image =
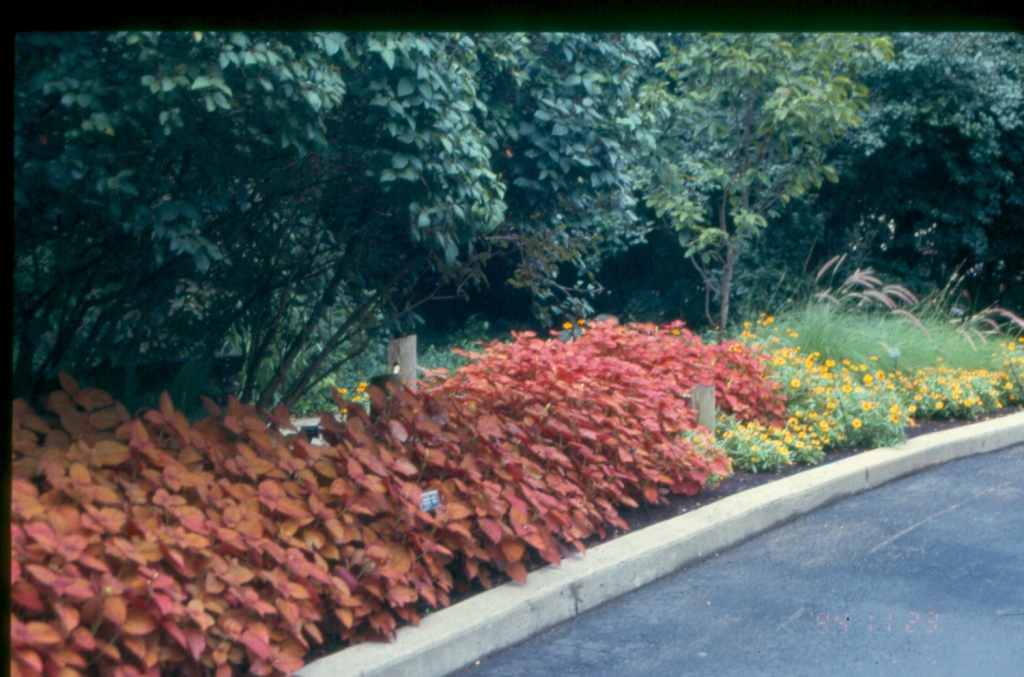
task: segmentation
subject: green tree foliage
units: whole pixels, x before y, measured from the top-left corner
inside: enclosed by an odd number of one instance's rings
[[[738,259],[788,201],[800,199],[824,180],[838,181],[836,169],[823,161],[826,147],[833,140],[860,123],[868,90],[856,80],[859,72],[873,62],[886,60],[891,54],[889,42],[883,38],[837,34],[808,35],[732,34],[699,36],[681,47],[672,46],[658,66],[662,80],[644,88],[642,100],[659,126],[658,150],[646,181],[646,203],[676,232],[687,256],[698,266],[709,292],[716,292],[719,306],[717,325],[720,337],[728,322],[731,286]]]
[[[640,35],[596,35],[547,33],[537,35],[487,36],[492,45],[487,60],[483,82],[489,87],[489,104],[493,133],[498,141],[495,168],[508,183],[508,220],[491,241],[513,252],[519,265],[511,283],[531,289],[542,313],[549,309],[583,315],[592,311],[580,286],[594,289],[593,276],[602,259],[644,239],[646,225],[636,217],[637,170],[654,141],[650,128],[644,126],[635,99],[637,87],[658,53],[652,41]],[[571,288],[557,282],[560,267],[568,263],[583,277]]]
[[[567,262],[582,270],[597,264],[600,253],[641,237],[634,214],[633,138],[646,132],[630,112],[632,89],[654,51],[650,42],[635,36],[415,34],[122,33],[118,34],[24,34],[15,41],[15,381],[20,392],[41,391],[58,370],[81,373],[182,356],[204,365],[218,349],[241,349],[245,356],[242,398],[266,406],[279,401],[289,404],[373,342],[381,326],[407,318],[442,285],[458,290],[481,277],[482,266],[491,255],[513,256],[518,267],[514,282],[530,288],[546,305],[577,302],[578,289],[558,285],[558,267]]]
[[[177,34],[25,34],[17,37],[15,63],[15,382],[30,391],[61,368],[76,373],[101,364],[123,364],[132,360],[204,355],[220,348],[221,337],[259,292],[276,290],[283,282],[273,270],[248,269],[249,287],[219,294],[227,271],[239,272],[247,262],[247,247],[269,239],[277,251],[288,251],[298,234],[284,232],[303,218],[300,206],[282,188],[293,185],[297,156],[323,143],[324,114],[341,102],[345,87],[310,35]]]
[[[1024,256],[1024,153],[1024,38],[1018,34],[918,33],[894,35],[895,59],[865,72],[863,77],[873,92],[873,104],[863,126],[837,144],[832,155],[848,180],[823,190],[820,200],[830,251],[848,248],[871,260],[871,265],[913,283],[921,292],[943,286],[957,267],[969,272],[970,292],[988,302],[1009,301],[1002,296],[1016,290],[1018,306],[1023,298],[1020,262]]]

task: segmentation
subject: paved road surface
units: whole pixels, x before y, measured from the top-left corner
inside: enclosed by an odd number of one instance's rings
[[[1024,676],[1024,446],[956,461],[841,501],[562,624],[526,642],[455,673],[461,677],[571,675],[626,677],[664,675],[788,675]]]

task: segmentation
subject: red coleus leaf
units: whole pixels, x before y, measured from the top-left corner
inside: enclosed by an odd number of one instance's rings
[[[202,631],[186,627],[183,631],[189,652],[193,659],[198,661],[205,651],[207,644],[205,636]]]
[[[497,439],[503,439],[504,433],[501,424],[495,415],[486,414],[479,417],[476,423],[476,429],[479,434],[488,436]]]
[[[530,523],[529,519],[526,512],[513,504],[509,511],[509,519],[517,536],[521,537],[530,533],[534,533],[535,529]]]
[[[166,617],[180,615],[182,612],[182,606],[174,600],[168,595],[157,592],[151,592],[149,596],[162,616]],[[184,643],[182,639],[182,647]]]
[[[101,533],[117,534],[121,532],[127,520],[126,516],[122,511],[112,508],[97,508],[91,505],[84,505],[84,509],[87,514],[82,517],[82,525],[87,529]]]
[[[150,634],[157,628],[157,624],[149,613],[143,609],[129,609],[127,616],[121,626],[124,634],[131,636],[142,636]]]
[[[313,579],[318,580],[323,583],[330,583],[330,578],[326,570],[315,563],[308,560],[305,554],[300,550],[296,548],[288,548],[286,552],[286,558],[284,563],[287,569],[298,577],[305,579]]]
[[[526,583],[527,577],[527,572],[524,564],[520,561],[516,561],[509,564],[505,567],[505,573],[516,582],[522,584]]]
[[[249,623],[238,639],[244,645],[258,658],[265,660],[270,656],[270,634],[266,625],[260,622],[254,622]]]
[[[398,585],[388,589],[387,598],[392,607],[399,607],[414,604],[418,601],[419,597],[415,589],[406,586]]]
[[[26,648],[22,648],[13,652],[12,657],[18,662],[12,662],[11,666],[13,675],[25,674],[16,672],[19,666],[25,666],[31,670],[30,674],[43,674],[43,664],[42,659],[36,651]]]
[[[310,596],[309,591],[303,586],[291,580],[283,572],[276,570],[260,570],[257,575],[267,582],[271,583],[278,592],[284,596],[296,599],[308,599]]]
[[[349,590],[350,595],[352,591],[355,591],[358,585],[358,581],[352,573],[345,567],[341,566],[337,566],[334,570],[335,575],[343,582]]]
[[[58,376],[60,385],[64,392],[73,397],[77,396],[80,392],[80,388],[78,382],[73,377],[62,371]]]
[[[27,580],[21,580],[12,584],[10,601],[23,607],[30,612],[39,613],[43,613],[47,608],[39,594],[39,590]]]
[[[53,529],[50,525],[44,522],[35,521],[26,524],[22,527],[25,534],[29,537],[46,552],[52,554],[57,554],[60,545],[60,541]]]
[[[287,497],[279,482],[272,480],[264,480],[259,485],[257,496],[261,503],[272,510],[277,510],[280,502]]]
[[[501,543],[502,552],[509,563],[517,562],[522,558],[525,548],[523,541],[507,539]]]
[[[85,651],[94,651],[96,647],[95,637],[89,629],[80,626],[72,632],[72,641],[75,646]]]
[[[196,623],[203,632],[213,626],[215,621],[211,615],[207,613],[206,608],[200,600],[192,598],[184,608],[184,614]]]
[[[278,597],[274,601],[274,605],[280,613],[281,616],[290,627],[294,628],[300,624],[301,619],[299,606],[294,602],[286,598]]]
[[[731,471],[731,462],[729,457],[725,455],[715,457],[709,466],[709,470],[713,473],[720,476],[727,476]]]
[[[408,550],[398,544],[386,544],[379,541],[366,547],[366,553],[377,565],[377,571],[386,578],[397,579],[408,573],[412,565],[413,559]]]
[[[128,607],[126,599],[121,596],[111,596],[105,598],[102,603],[103,617],[116,627],[120,628],[126,622],[128,611]]]
[[[45,512],[44,506],[40,503],[38,490],[33,483],[24,478],[15,476],[12,480],[12,515],[15,520],[25,520],[32,519],[41,515]]]
[[[63,569],[68,573],[57,577],[52,586],[54,591],[59,595],[78,602],[82,602],[96,597],[96,591],[92,583],[87,579],[83,578],[75,568],[68,566]]]
[[[89,459],[94,466],[105,467],[116,466],[120,465],[126,461],[131,457],[131,451],[127,446],[115,440],[108,439],[98,441]]]
[[[407,429],[400,421],[394,419],[388,420],[388,426],[391,434],[398,443],[405,443],[409,438],[409,433]]]
[[[499,523],[489,518],[479,518],[478,524],[482,530],[494,544],[498,544],[502,539],[502,529]]]
[[[176,623],[169,621],[162,621],[160,628],[178,642],[179,646],[185,649],[188,648],[187,640],[181,627]]]
[[[15,617],[11,618],[11,641],[14,648],[27,646],[38,648],[59,645],[63,640],[63,636],[52,624],[39,621],[31,621],[23,623]]]
[[[370,446],[357,445],[352,447],[351,451],[352,457],[358,460],[360,465],[376,475],[382,477],[387,477],[389,473],[386,466],[380,457],[383,450],[376,448],[376,445]]]
[[[703,485],[701,482],[691,477],[687,477],[682,479],[671,487],[671,490],[676,493],[692,496],[698,494]]]

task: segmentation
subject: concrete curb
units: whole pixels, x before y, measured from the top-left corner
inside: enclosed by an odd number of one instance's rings
[[[426,677],[442,676],[524,640],[552,626],[828,504],[935,465],[1024,443],[1024,412],[1005,417],[923,436],[894,448],[881,448],[794,475],[723,499],[712,504],[590,549],[585,556],[577,555],[530,574],[527,584],[508,583],[423,618],[418,627],[402,627],[392,643],[364,643],[312,662],[297,673],[300,677],[416,675]]]

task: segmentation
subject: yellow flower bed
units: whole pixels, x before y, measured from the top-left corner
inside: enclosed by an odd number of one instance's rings
[[[867,364],[855,364],[848,360],[822,359],[817,352],[806,354],[792,342],[797,332],[776,326],[773,316],[761,316],[756,323],[744,323],[741,340],[768,353],[771,378],[780,384],[788,399],[789,418],[783,427],[774,428],[758,423],[739,423],[727,417],[720,418],[720,442],[733,458],[735,469],[751,472],[776,471],[794,463],[816,464],[828,450],[845,447],[887,446],[905,440],[904,430],[918,419],[935,417],[971,419],[982,413],[1017,404],[1024,374],[1024,339],[1001,344],[1004,369],[1000,371],[954,369],[937,361],[936,366],[908,373],[878,367],[885,361],[873,356]]]

